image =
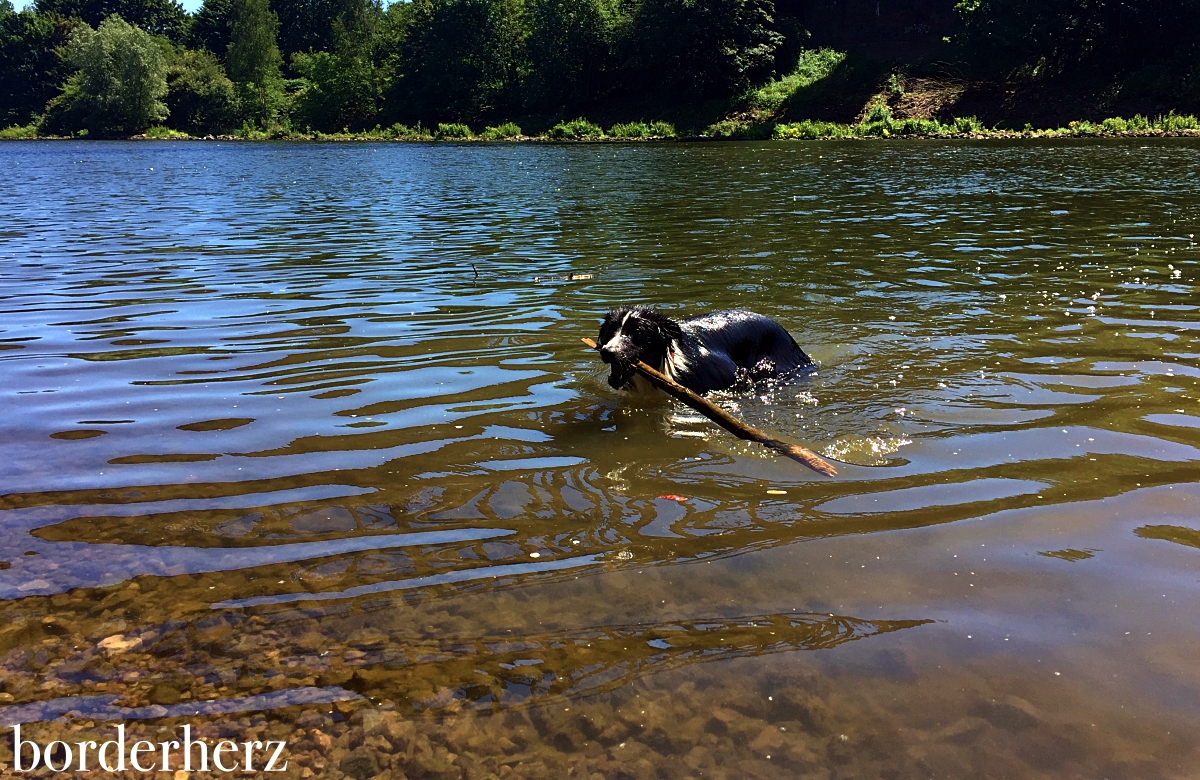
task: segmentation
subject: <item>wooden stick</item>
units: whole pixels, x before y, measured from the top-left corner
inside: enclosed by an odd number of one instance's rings
[[[632,364],[633,369],[663,391],[702,414],[741,439],[757,442],[826,476],[835,476],[837,472],[833,465],[806,448],[777,439],[760,430],[745,424],[729,413],[641,361]],[[596,342],[586,337],[581,339],[589,348],[598,349]]]

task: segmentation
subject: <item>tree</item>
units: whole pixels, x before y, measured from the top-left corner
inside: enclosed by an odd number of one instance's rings
[[[69,18],[77,18],[93,26],[101,25],[111,15],[116,14],[129,23],[155,35],[161,35],[177,43],[183,42],[190,22],[189,16],[177,0],[36,0],[35,7],[38,14],[55,14]]]
[[[283,54],[290,60],[292,54],[297,52],[330,51],[334,45],[333,25],[336,20],[355,13],[361,0],[275,0],[274,7],[281,19],[278,42]]]
[[[47,102],[58,94],[62,85],[74,69],[57,52],[66,45],[72,32],[79,22],[58,17],[42,16],[29,11],[15,12],[0,13],[0,127],[28,123],[45,109]]]
[[[388,58],[387,21],[381,5],[375,0],[358,0],[333,21],[331,51],[293,54],[292,69],[303,77],[305,85],[297,98],[293,119],[297,124],[327,132],[335,132],[344,128],[364,126],[377,112],[385,77],[383,60]]]
[[[163,99],[167,93],[167,59],[163,47],[148,33],[127,23],[114,14],[94,30],[84,23],[74,31],[67,47],[67,60],[79,70],[68,79],[62,94],[48,105],[47,130],[58,132],[86,129],[90,135],[131,135],[144,131],[153,123],[165,119],[168,114]]]
[[[230,31],[230,42],[226,59],[226,66],[229,77],[243,89],[254,104],[260,121],[265,125],[273,121],[282,93],[281,65],[282,59],[276,41],[279,24],[277,16],[270,9],[267,0],[233,0]]]
[[[489,111],[517,107],[519,100],[520,73],[523,68],[523,35],[520,0],[414,0],[413,18],[401,52],[400,75],[386,98],[392,116],[403,121],[473,121]]]
[[[170,114],[170,127],[196,135],[225,131],[237,125],[238,103],[235,89],[215,55],[206,50],[189,50],[181,53],[168,71],[168,92],[166,101]]]
[[[533,0],[528,7],[529,36],[526,43],[530,64],[526,86],[531,104],[561,113],[570,113],[586,108],[600,95],[607,91],[614,62],[611,48],[615,11],[602,0]]]
[[[230,42],[230,25],[232,13],[232,0],[205,0],[193,18],[187,39],[188,47],[196,49],[206,49],[221,58],[225,56]]]
[[[643,0],[635,11],[626,45],[632,77],[663,95],[691,98],[727,98],[769,78],[774,66],[774,54],[783,42],[783,36],[774,29],[774,8],[771,0]]]
[[[1200,21],[1200,0],[1147,0],[1139,3],[1126,0],[962,0],[955,6],[965,27],[958,41],[965,46],[966,58],[976,65],[982,75],[1014,78],[1042,78],[1066,75],[1076,78],[1107,78],[1155,65],[1177,71],[1200,52],[1196,29]]]

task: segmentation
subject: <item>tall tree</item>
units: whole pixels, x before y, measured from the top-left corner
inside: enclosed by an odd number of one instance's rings
[[[357,12],[361,0],[276,0],[273,5],[281,20],[278,43],[286,59],[296,52],[331,51],[334,45],[333,25],[335,20]]]
[[[400,75],[386,98],[393,117],[405,121],[471,121],[492,111],[516,108],[519,101],[520,73],[524,66],[523,33],[520,0],[414,0],[413,19],[402,49]]]
[[[152,123],[166,119],[168,112],[163,100],[167,93],[167,58],[163,48],[151,35],[113,14],[94,30],[84,23],[73,32],[67,48],[67,60],[79,69],[67,82],[62,94],[48,104],[47,129],[57,132],[85,129],[92,135],[130,135],[145,131]]]
[[[129,23],[155,35],[162,35],[177,43],[182,42],[187,34],[190,18],[177,0],[35,0],[36,11],[41,14],[56,14],[64,17],[81,19],[93,27],[98,26],[111,15],[116,14]]]
[[[390,31],[386,15],[378,0],[358,0],[332,22],[333,41],[331,50],[308,53],[298,52],[292,56],[292,69],[303,77],[306,84],[297,99],[293,120],[296,124],[328,132],[353,127],[364,127],[377,113],[386,74],[384,69],[387,63]]]
[[[26,11],[15,13],[10,11],[0,14],[0,127],[16,124],[26,124],[45,109],[47,102],[57,95],[63,83],[75,69],[58,54],[79,22],[56,16],[45,16]]]
[[[626,43],[632,83],[648,86],[659,94],[696,99],[728,97],[768,78],[774,69],[775,52],[784,42],[783,36],[775,29],[773,0],[642,0],[635,11]]]
[[[529,34],[526,44],[531,68],[525,83],[531,104],[554,112],[567,113],[584,110],[608,88],[614,62],[611,44],[617,12],[606,0],[532,0],[527,7]]]
[[[230,30],[230,42],[226,59],[226,68],[230,78],[244,89],[255,105],[258,118],[265,126],[274,119],[276,103],[281,93],[281,55],[276,42],[279,23],[276,14],[271,11],[267,0],[234,0]]]
[[[214,54],[202,49],[181,52],[169,68],[167,106],[170,112],[169,127],[194,134],[221,132],[231,128],[237,123],[238,103],[235,88]]]
[[[221,58],[225,57],[230,41],[230,25],[233,5],[232,0],[204,0],[200,8],[194,16],[187,39],[188,47],[196,49],[205,49]]]

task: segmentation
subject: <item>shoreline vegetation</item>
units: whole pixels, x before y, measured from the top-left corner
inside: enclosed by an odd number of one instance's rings
[[[1114,16],[1089,0],[919,0],[823,19],[817,5],[780,0],[206,0],[191,14],[175,0],[34,0],[32,8],[16,12],[11,0],[0,0],[0,140],[41,138],[136,139],[602,142],[606,141],[1185,136],[1200,133],[1200,38],[1191,33],[1200,22],[1200,0],[1147,0]]]
[[[618,123],[606,130],[582,118],[556,125],[543,134],[527,135],[514,123],[485,127],[477,133],[465,124],[441,125],[434,129],[399,124],[386,128],[376,127],[368,131],[331,133],[303,132],[281,127],[268,131],[246,128],[236,133],[198,136],[160,126],[150,128],[144,133],[119,139],[137,141],[263,141],[350,142],[440,142],[477,143],[481,142],[558,143],[566,142],[617,143],[652,141],[805,140],[937,139],[1003,140],[1007,139],[1200,137],[1200,120],[1196,116],[1171,114],[1150,119],[1137,115],[1130,119],[1115,117],[1095,123],[1087,121],[1070,122],[1066,127],[1016,130],[984,127],[976,117],[956,118],[947,124],[934,119],[894,119],[883,106],[855,124],[804,120],[796,122],[718,123],[695,135],[678,134],[673,125],[665,121]],[[39,135],[37,125],[0,129],[0,140],[82,140],[88,135]]]

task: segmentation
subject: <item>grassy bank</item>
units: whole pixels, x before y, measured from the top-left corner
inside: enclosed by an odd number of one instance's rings
[[[1137,115],[1131,118],[1113,117],[1100,122],[1080,121],[1058,128],[1025,128],[1021,130],[987,128],[975,117],[956,118],[946,123],[935,119],[893,118],[885,105],[879,104],[861,121],[849,124],[806,119],[798,122],[755,121],[722,121],[695,135],[679,135],[670,123],[658,121],[615,124],[606,131],[584,118],[561,123],[538,135],[525,135],[515,123],[487,127],[477,132],[464,124],[440,125],[435,129],[399,125],[354,133],[299,132],[286,127],[269,130],[245,129],[235,134],[199,137],[157,126],[129,140],[322,141],[503,142],[619,142],[660,140],[792,140],[972,138],[976,139],[1200,136],[1200,118],[1172,113],[1151,119]],[[61,136],[38,136],[33,125],[0,130],[0,140],[65,139]]]

